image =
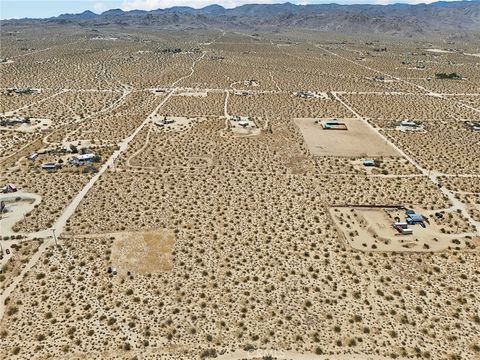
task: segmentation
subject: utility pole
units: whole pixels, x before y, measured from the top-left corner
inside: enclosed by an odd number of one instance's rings
[[[0,236],[0,257],[3,258],[3,243],[2,245],[3,238],[4,237]],[[1,222],[0,224],[0,231],[1,229]],[[0,215],[1,217],[1,213]]]
[[[55,230],[54,228],[50,229],[52,230],[53,236],[55,243],[56,246],[58,246],[57,239],[55,234]]]

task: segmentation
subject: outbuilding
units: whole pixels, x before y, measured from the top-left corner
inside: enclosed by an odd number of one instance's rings
[[[367,159],[363,161],[363,165],[366,166],[375,166],[375,161],[371,159]]]

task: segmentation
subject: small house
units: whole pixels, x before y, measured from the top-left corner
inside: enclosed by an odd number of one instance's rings
[[[254,79],[248,79],[250,80],[245,80],[244,83],[245,86],[258,86],[258,81]]]
[[[17,192],[18,190],[16,186],[12,183],[8,183],[10,184],[6,184],[2,189],[3,194],[4,193],[8,193]]]
[[[424,219],[422,215],[414,213],[410,213],[409,215],[408,213],[407,223],[412,224],[422,224],[424,223]]]
[[[363,161],[363,165],[368,167],[375,166],[375,161],[371,159],[367,159]]]
[[[400,228],[399,230],[402,235],[411,235],[413,234],[413,230],[410,228]]]
[[[49,171],[55,171],[60,165],[56,163],[43,163],[41,166],[42,169]]]
[[[249,91],[235,91],[234,94],[236,96],[249,96],[253,94]]]
[[[33,90],[29,87],[24,87],[22,88],[18,88],[14,89],[14,92],[18,94],[28,94],[33,92]]]
[[[406,120],[402,120],[404,121],[401,121],[400,125],[406,127],[416,127],[417,125],[417,123],[413,121]]]
[[[30,123],[30,117],[19,116],[11,121],[12,124],[23,124]]]
[[[79,165],[84,164],[88,162],[92,162],[95,158],[96,155],[92,153],[86,153],[88,154],[84,154],[78,155],[73,157],[69,160],[70,164],[75,165]]]
[[[310,91],[303,91],[296,93],[297,96],[303,98],[311,98],[315,97],[315,93]]]
[[[476,132],[480,132],[480,121],[467,121],[466,120],[465,125],[473,131]]]
[[[86,153],[88,154],[84,154],[76,156],[77,160],[82,162],[91,161],[94,159],[95,155],[96,154],[90,153]]]
[[[37,158],[39,154],[35,152],[31,154],[26,158],[29,160],[33,161]]]
[[[330,121],[326,121],[322,122],[322,126],[323,130],[348,130],[348,129],[347,125],[343,122],[340,122],[336,119],[334,119]]]
[[[393,225],[393,226],[400,234],[405,235],[409,235],[413,234],[413,230],[410,228],[408,228],[408,223],[406,222],[395,222]]]

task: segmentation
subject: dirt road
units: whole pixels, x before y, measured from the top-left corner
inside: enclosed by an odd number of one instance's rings
[[[0,297],[0,319],[3,318],[5,310],[5,300],[14,290],[22,280],[26,273],[32,269],[45,251],[55,242],[52,236],[54,230],[56,235],[59,238],[64,230],[68,219],[72,216],[79,205],[86,195],[102,175],[106,171],[111,167],[113,167],[115,162],[121,154],[127,150],[129,144],[138,134],[151,120],[157,113],[160,108],[165,104],[176,91],[175,85],[182,80],[186,79],[194,74],[196,64],[205,57],[205,51],[200,57],[194,60],[190,69],[190,73],[181,77],[172,84],[171,90],[168,94],[161,102],[130,135],[118,144],[118,148],[101,167],[99,170],[73,199],[67,206],[51,228],[40,231],[35,233],[23,234],[28,239],[39,238],[45,240],[38,250],[30,259],[26,266],[19,275],[15,277],[9,287],[4,290]]]

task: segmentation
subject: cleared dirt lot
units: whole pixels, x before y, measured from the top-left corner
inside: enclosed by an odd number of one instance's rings
[[[112,246],[112,265],[117,268],[120,274],[130,272],[144,274],[170,270],[173,267],[172,256],[173,247],[175,243],[175,238],[172,232],[164,231],[133,232],[131,233],[118,233],[114,235],[115,240]]]
[[[313,155],[322,156],[346,156],[350,157],[365,156],[371,157],[390,156],[400,156],[396,150],[386,143],[373,132],[369,129],[367,125],[356,119],[341,119],[347,126],[349,130],[324,130],[320,123],[315,124],[316,119],[310,118],[297,118],[293,120],[299,128],[308,147]]]

